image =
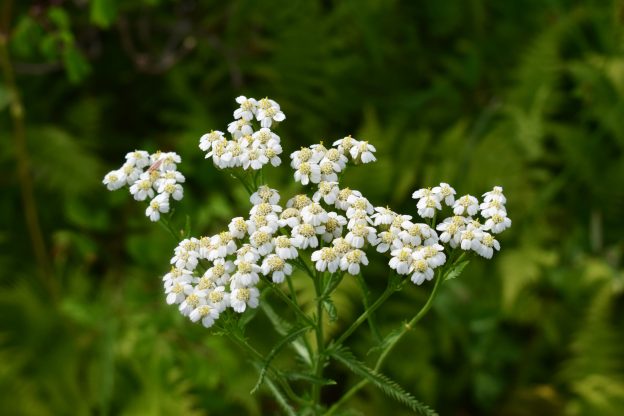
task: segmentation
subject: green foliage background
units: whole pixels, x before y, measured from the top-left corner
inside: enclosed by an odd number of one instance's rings
[[[230,217],[247,213],[245,197],[228,177],[203,160],[197,145],[200,134],[227,126],[239,94],[277,99],[288,118],[279,128],[286,155],[300,146],[353,134],[377,146],[378,163],[346,172],[344,183],[363,191],[373,203],[415,214],[412,190],[446,181],[462,193],[481,194],[496,184],[504,186],[513,227],[502,238],[503,250],[490,261],[472,261],[462,276],[444,287],[428,317],[400,343],[383,371],[444,415],[621,415],[624,411],[624,271],[622,267],[624,220],[624,3],[620,1],[353,0],[333,1],[68,0],[6,1],[0,4],[2,41],[8,40],[8,63],[16,73],[14,86],[5,73],[0,82],[0,246],[0,409],[6,415],[120,414],[127,415],[228,414],[275,414],[279,409],[265,390],[250,396],[257,374],[235,346],[187,321],[165,304],[160,281],[174,245],[169,236],[143,216],[142,208],[122,191],[110,193],[100,184],[104,173],[119,166],[127,150],[175,150],[183,156],[182,170],[188,180],[178,213],[191,216],[196,235],[222,230]],[[424,285],[396,295],[378,314],[383,331],[390,331],[418,310],[431,288]],[[22,166],[33,183],[35,206],[45,244],[45,259],[37,259],[27,227]],[[363,414],[408,414],[406,410],[369,386],[349,403]],[[339,289],[337,331],[362,310],[358,285],[347,282]],[[265,352],[279,337],[259,315],[249,335]],[[340,383],[325,389],[324,402],[333,403],[356,380],[338,367],[329,375]],[[384,289],[387,269],[379,256],[365,274],[376,295]],[[20,135],[10,114],[19,92],[25,112],[25,152],[20,152]],[[286,166],[270,172],[270,183],[292,196],[296,191]],[[352,340],[352,349],[364,355],[372,337],[364,327]],[[301,284],[300,295],[313,301],[313,291]],[[292,358],[282,353],[276,364],[287,365]]]

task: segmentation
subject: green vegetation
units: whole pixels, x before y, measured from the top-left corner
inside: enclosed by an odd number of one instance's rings
[[[378,163],[347,171],[342,181],[378,204],[388,200],[392,209],[416,213],[411,191],[443,181],[473,195],[498,183],[504,187],[513,228],[500,239],[503,249],[492,262],[472,260],[459,277],[445,283],[430,311],[397,345],[380,370],[405,389],[390,392],[414,407],[426,403],[443,415],[621,415],[624,411],[624,267],[624,185],[624,4],[620,1],[509,1],[459,0],[387,1],[365,0],[325,1],[73,0],[3,1],[0,5],[0,185],[0,410],[11,415],[109,414],[146,415],[211,414],[274,414],[282,412],[266,382],[251,396],[259,374],[236,344],[189,322],[164,301],[161,279],[176,242],[161,228],[151,223],[125,192],[107,192],[100,179],[132,149],[177,151],[183,158],[180,169],[188,179],[183,200],[177,206],[180,229],[188,213],[197,232],[214,234],[232,217],[247,213],[246,195],[207,161],[197,146],[200,135],[229,123],[236,95],[269,96],[280,103],[289,120],[279,128],[285,155],[304,145],[352,134],[377,146]],[[374,315],[383,337],[413,316],[426,301],[431,286],[404,289]],[[344,279],[333,300],[343,320],[328,324],[327,331],[343,330],[363,309],[362,291],[355,279]],[[349,405],[365,414],[413,414],[370,384],[351,397]],[[362,374],[375,367],[375,353],[364,363],[357,360],[375,337],[364,324],[334,357]],[[279,319],[280,310],[262,311],[246,329],[266,356],[282,335],[273,332],[266,316]],[[327,377],[340,382],[322,389],[326,405],[337,402],[359,379],[337,365]],[[373,301],[386,288],[387,270],[380,255],[365,272]],[[315,288],[303,279],[294,279],[299,301],[313,306]],[[297,187],[268,169],[268,182],[292,195]],[[272,358],[272,366],[285,367],[295,359],[286,347]]]

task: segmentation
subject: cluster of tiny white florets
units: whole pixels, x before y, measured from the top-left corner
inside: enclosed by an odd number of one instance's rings
[[[259,305],[259,285],[270,282],[280,284],[292,274],[294,266],[312,272],[311,267],[322,273],[358,275],[369,262],[366,251],[372,249],[389,256],[388,266],[397,274],[408,276],[413,283],[419,285],[434,278],[435,269],[446,263],[449,252],[455,250],[472,251],[489,259],[501,246],[494,236],[512,226],[505,207],[506,200],[501,186],[485,193],[482,202],[468,194],[455,199],[456,191],[446,183],[413,192],[417,213],[423,222],[413,221],[412,216],[397,213],[386,207],[376,207],[360,192],[339,185],[339,176],[349,163],[364,164],[375,161],[375,146],[347,135],[327,149],[322,143],[302,148],[290,155],[295,181],[304,185],[315,184],[308,194],[296,195],[281,206],[279,191],[261,185],[250,197],[252,207],[246,217],[233,218],[225,231],[211,237],[187,238],[178,244],[171,259],[171,271],[163,277],[167,303],[177,305],[182,314],[209,328],[227,308],[239,313]],[[269,129],[285,119],[278,103],[268,98],[257,100],[240,96],[236,100],[240,106],[234,113],[235,120],[227,128],[233,139],[227,140],[221,131],[213,131],[201,137],[199,146],[217,167],[259,170],[268,163],[278,167],[282,150],[279,137]],[[127,162],[119,169],[107,174],[103,181],[111,191],[127,185],[136,200],[152,199],[145,213],[153,222],[169,210],[169,198],[182,199],[184,176],[176,170],[181,157],[174,153],[157,153],[150,155],[142,150],[126,154]],[[435,219],[445,204],[453,214],[436,224]],[[260,124],[254,131],[254,123]]]
[[[419,215],[425,218],[433,218],[438,210],[442,210],[442,202],[451,207],[455,215],[446,218],[435,227],[442,233],[439,238],[441,242],[448,243],[451,248],[459,247],[463,250],[471,250],[484,257],[490,259],[493,255],[494,250],[500,250],[500,244],[492,234],[498,234],[511,226],[511,221],[508,217],[505,205],[506,201],[502,187],[496,186],[490,191],[483,194],[483,202],[479,203],[476,197],[467,194],[455,200],[455,190],[445,183],[441,183],[438,187],[421,189],[413,193],[413,198],[418,200],[417,207]],[[482,217],[483,223],[476,217],[477,213]]]
[[[111,171],[105,175],[103,182],[111,192],[129,185],[129,190],[136,201],[144,201],[149,199],[149,204],[145,212],[151,221],[159,221],[161,213],[167,213],[170,209],[170,198],[180,201],[183,197],[183,188],[181,184],[185,182],[184,176],[176,169],[181,160],[180,156],[173,152],[157,152],[150,155],[147,151],[138,150],[125,155],[126,161],[119,169]]]
[[[291,167],[295,170],[294,177],[295,181],[305,185],[312,183],[317,184],[321,182],[334,182],[338,181],[338,174],[344,170],[349,160],[355,163],[368,163],[377,160],[373,154],[376,150],[374,146],[365,141],[360,141],[349,136],[335,142],[331,148],[327,149],[322,143],[313,145],[309,147],[303,147],[298,151],[291,154]]]
[[[200,138],[199,148],[206,152],[206,158],[212,158],[214,165],[222,169],[239,167],[245,170],[258,170],[269,163],[273,166],[278,166],[282,163],[279,156],[282,152],[279,136],[270,129],[286,118],[280,108],[279,104],[273,100],[266,98],[260,100],[239,96],[236,100],[240,107],[234,111],[234,121],[230,123],[227,130],[232,135],[232,140],[228,140],[223,132],[215,131],[205,134]]]

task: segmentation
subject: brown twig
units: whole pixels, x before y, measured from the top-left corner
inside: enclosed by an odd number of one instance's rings
[[[13,136],[20,189],[25,219],[42,283],[54,299],[57,293],[53,278],[52,268],[50,263],[42,230],[40,225],[34,193],[33,181],[30,175],[30,160],[27,148],[25,122],[25,114],[19,90],[16,81],[8,47],[9,40],[12,0],[6,0],[2,12],[0,20],[1,25],[0,30],[0,64],[6,87],[9,93],[10,101],[10,113],[13,124]]]

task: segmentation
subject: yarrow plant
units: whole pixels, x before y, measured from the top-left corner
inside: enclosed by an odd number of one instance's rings
[[[229,337],[247,351],[260,375],[254,391],[264,384],[287,414],[334,414],[358,391],[369,382],[422,415],[435,413],[378,371],[394,346],[428,311],[437,292],[444,281],[457,277],[468,263],[471,253],[489,259],[501,248],[496,236],[511,226],[505,206],[506,199],[500,186],[482,194],[482,201],[471,195],[459,196],[448,183],[414,191],[416,216],[398,213],[387,207],[376,207],[360,191],[340,185],[340,176],[348,166],[374,162],[376,148],[369,143],[347,136],[328,146],[321,143],[299,149],[289,156],[294,180],[304,186],[306,191],[282,202],[279,191],[264,184],[263,168],[281,166],[282,149],[280,137],[273,131],[286,118],[278,103],[268,98],[258,100],[241,96],[235,100],[239,105],[226,133],[216,130],[203,135],[198,146],[218,169],[229,171],[247,189],[251,206],[246,216],[233,218],[217,235],[192,237],[175,231],[170,222],[170,201],[182,199],[184,176],[176,170],[181,158],[174,153],[135,151],[127,154],[125,165],[105,175],[103,183],[112,191],[128,185],[135,200],[149,201],[145,214],[153,221],[161,221],[179,242],[170,261],[171,269],[163,278],[166,303],[177,306],[181,314],[215,332]],[[372,314],[395,292],[402,290],[406,284],[421,285],[434,281],[429,299],[408,323],[400,326],[371,350],[379,355],[372,369],[356,358],[344,342],[366,320],[373,326]],[[351,276],[366,288],[365,271],[371,250],[387,255],[389,276],[386,290],[347,328],[338,337],[330,338],[324,332],[324,319],[336,320],[338,314],[331,296],[345,276]],[[334,382],[324,378],[324,369],[332,361],[342,364],[363,379],[353,387],[328,408],[321,401],[321,388]],[[258,309],[262,310],[283,338],[268,354],[262,354],[253,347],[245,335],[245,328]],[[316,291],[315,314],[307,314],[298,302],[292,281],[303,274],[311,279]],[[281,370],[272,365],[273,358],[290,344],[300,358],[297,370]],[[270,304],[271,292],[293,311],[294,322],[287,322]],[[313,334],[316,342],[310,343],[308,334]]]

